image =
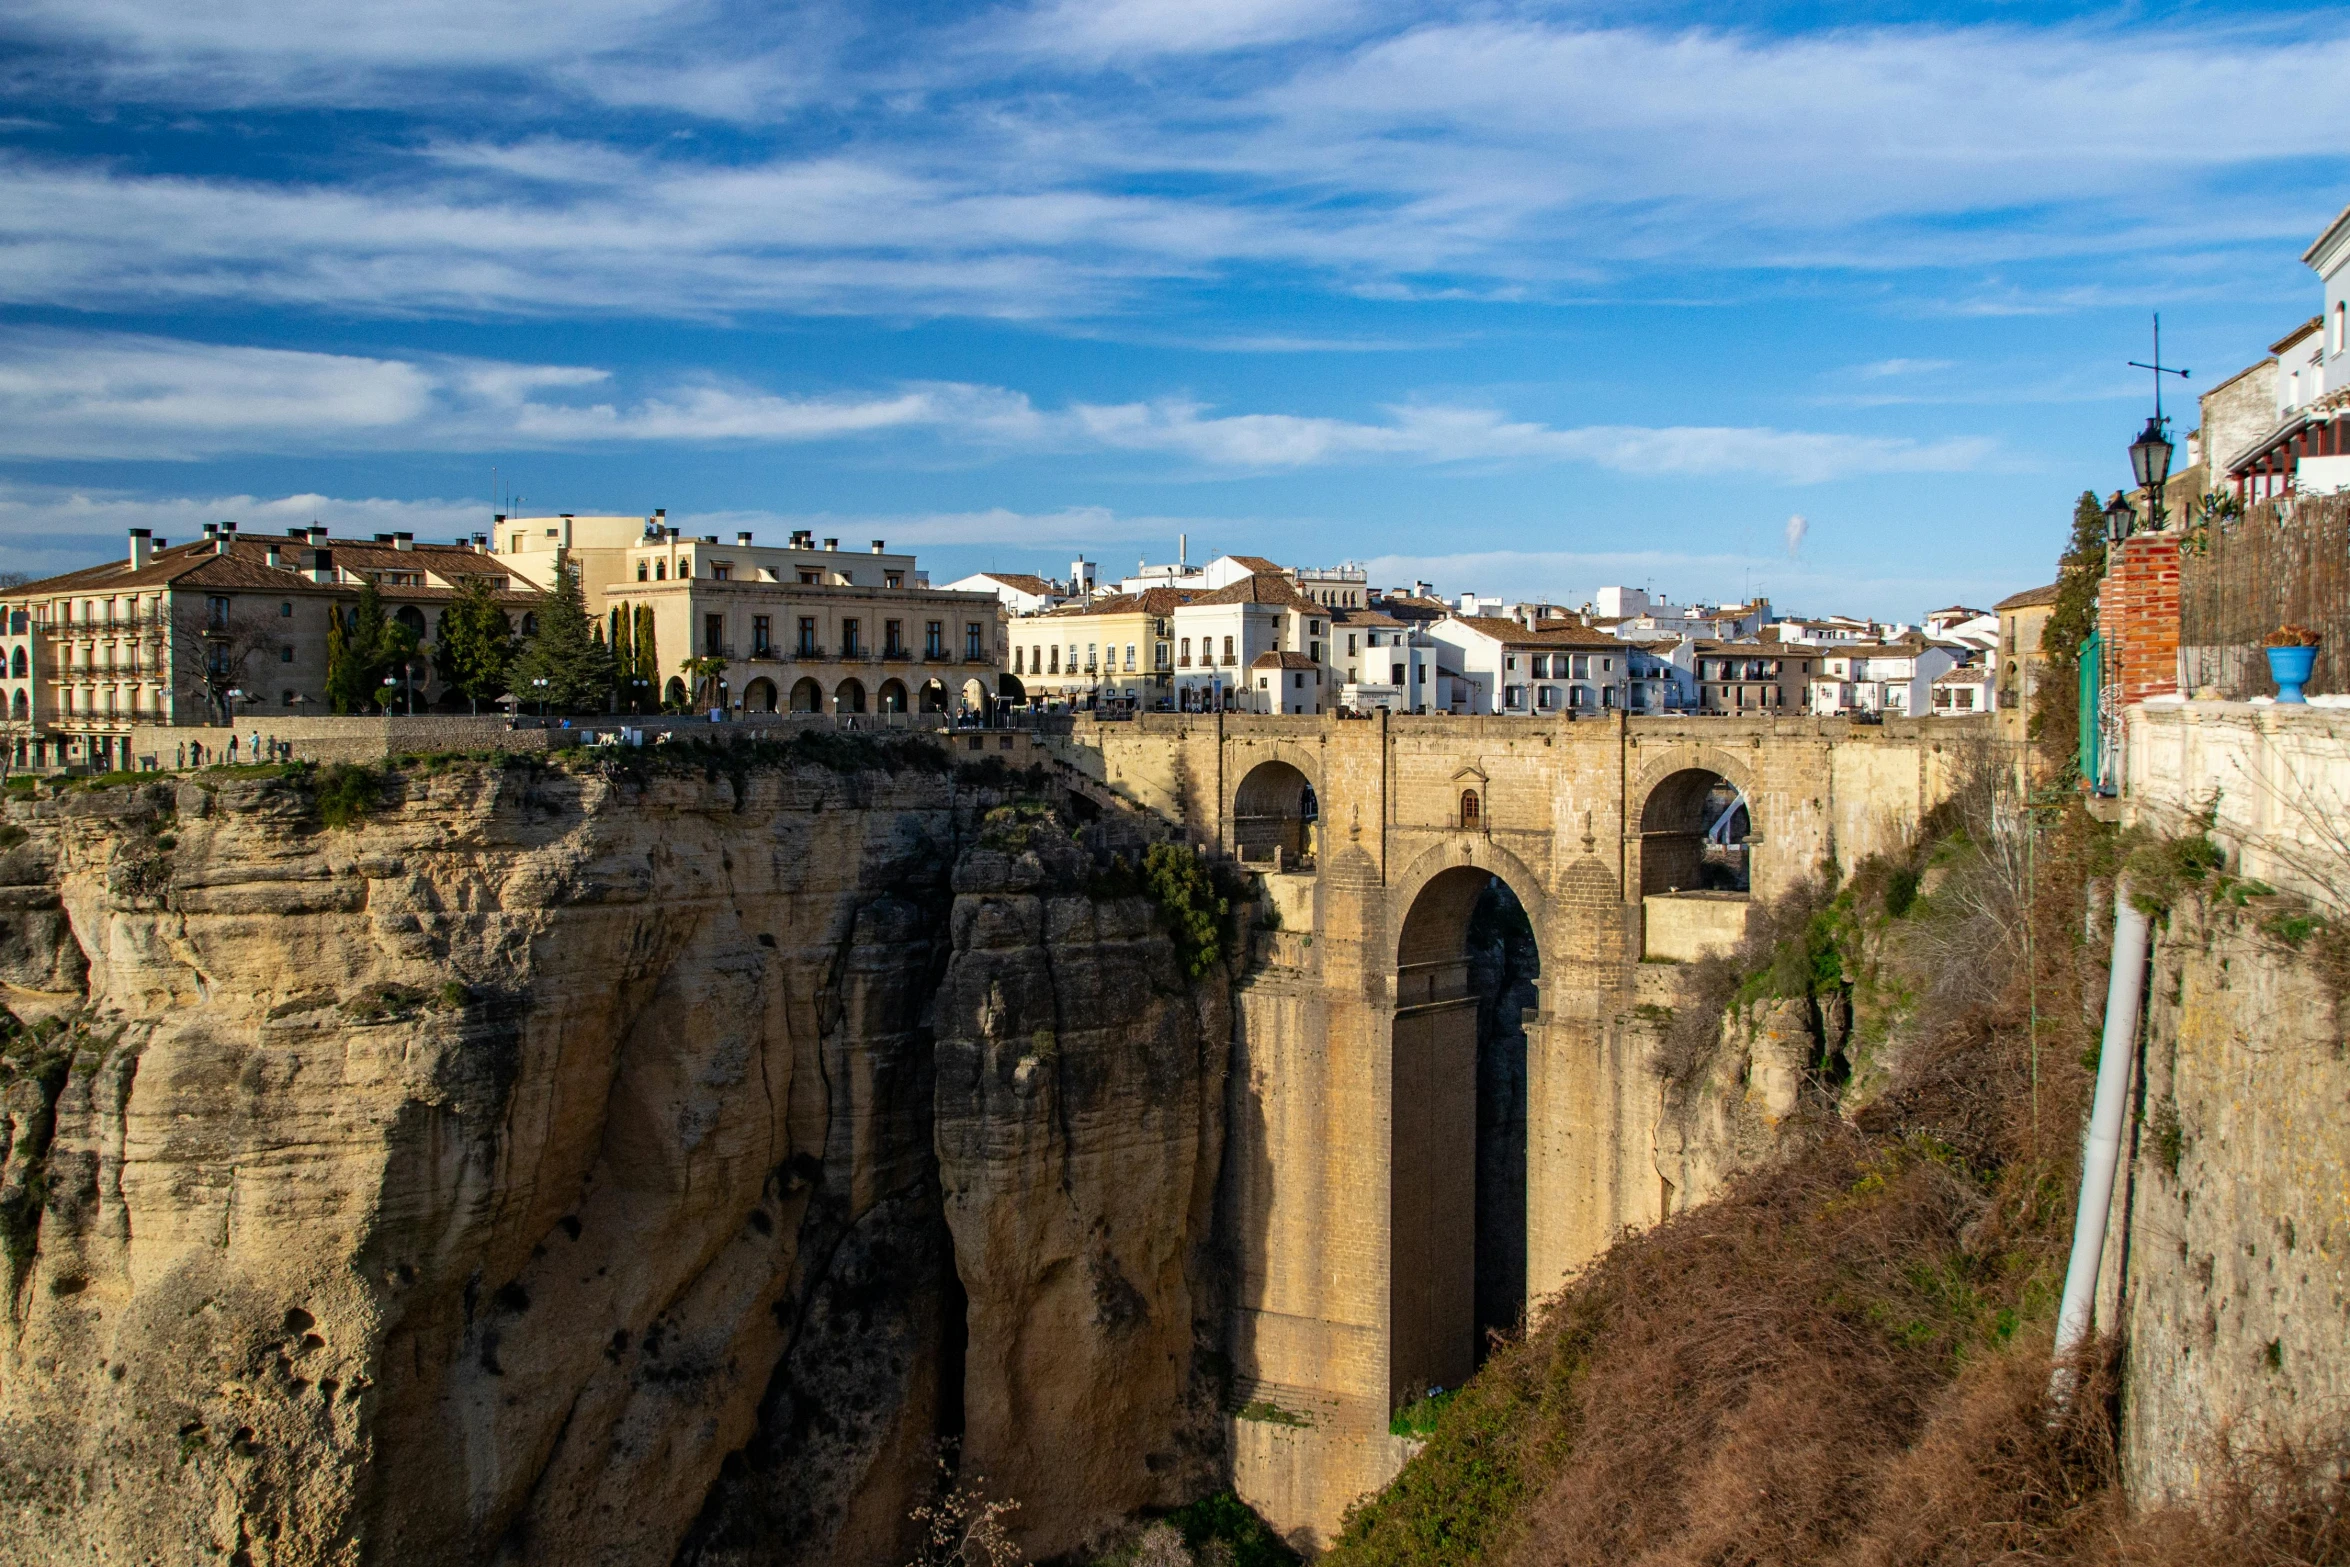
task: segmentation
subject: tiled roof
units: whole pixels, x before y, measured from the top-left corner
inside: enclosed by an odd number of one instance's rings
[[[1250,664],[1250,669],[1274,669],[1304,671],[1319,669],[1320,665],[1304,654],[1286,651],[1280,652],[1268,651],[1257,656]]]
[[[1274,573],[1258,571],[1223,588],[1193,596],[1188,601],[1192,606],[1243,603],[1262,603],[1326,614],[1326,607],[1306,598],[1286,578]]]
[[[1379,608],[1409,622],[1426,622],[1444,619],[1452,613],[1450,607],[1438,600],[1409,595],[1389,595],[1378,598],[1375,602]]]
[[[1024,593],[1040,596],[1051,596],[1057,592],[1056,584],[1033,574],[1010,573],[989,571],[976,574]]]
[[[210,538],[157,550],[145,567],[133,571],[126,557],[11,589],[11,596],[30,598],[84,592],[116,593],[166,587],[219,591],[355,591],[356,584],[319,584],[301,569],[309,545],[305,539],[237,534],[224,555]],[[328,540],[334,566],[362,573],[385,570],[428,572],[451,580],[479,574],[512,579],[515,574],[506,562],[464,546],[421,544],[404,551],[391,545]],[[422,586],[390,588],[393,594],[429,600],[450,595],[451,589]],[[273,546],[281,551],[281,566],[269,566],[266,552]],[[529,589],[509,596],[535,599],[537,590]]]
[[[1989,684],[1993,678],[1993,671],[1986,666],[1972,665],[1960,665],[1936,677],[1933,683],[1939,685]]]
[[[2301,325],[2290,331],[2268,347],[2271,354],[2281,354],[2313,333],[2321,329],[2323,322],[2322,316],[2313,316]]]
[[[1252,573],[1281,575],[1284,569],[1277,563],[1266,558],[1250,555],[1233,555],[1229,558],[1249,568]]]
[[[1572,622],[1550,622],[1531,630],[1521,622],[1503,617],[1482,617],[1452,616],[1453,620],[1497,641],[1513,646],[1570,647],[1615,650],[1622,646],[1618,640]]]
[[[1994,607],[1994,611],[2001,612],[2056,603],[2061,587],[2053,583],[2048,585],[2018,593],[2001,600]]]
[[[1404,629],[1407,623],[1377,609],[1347,608],[1342,607],[1332,610],[1333,624],[1353,628]]]

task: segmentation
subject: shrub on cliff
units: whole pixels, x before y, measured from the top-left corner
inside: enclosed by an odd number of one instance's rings
[[[1142,866],[1144,886],[1172,937],[1187,976],[1197,979],[1223,959],[1226,925],[1231,907],[1229,899],[1220,894],[1204,856],[1184,844],[1160,843],[1146,849]]]
[[[334,763],[319,770],[314,785],[314,803],[321,823],[330,829],[346,830],[356,826],[381,802],[383,778],[373,770],[356,764]]]

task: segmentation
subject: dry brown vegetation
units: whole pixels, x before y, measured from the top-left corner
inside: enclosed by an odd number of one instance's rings
[[[2101,1346],[2063,1408],[2050,1401],[2048,1355],[2069,1234],[2104,955],[2086,935],[2086,892],[2113,870],[2113,839],[2073,805],[2043,807],[2039,831],[1986,780],[1940,817],[1911,856],[1862,868],[1833,900],[1815,888],[1768,920],[1769,939],[1722,972],[1695,972],[1687,1004],[1799,979],[1851,996],[1857,967],[1883,971],[1859,1008],[1882,1007],[1888,1080],[1867,1107],[1838,1104],[1835,1084],[1814,1084],[1832,1114],[1780,1162],[1737,1181],[1726,1196],[1619,1244],[1460,1391],[1424,1450],[1391,1487],[1358,1508],[1331,1559],[1339,1564],[1532,1564],[1897,1567],[1989,1563],[2325,1563],[2350,1561],[2339,1452],[2214,1458],[2226,1479],[2203,1513],[2130,1516],[2116,1485],[2111,1346]],[[1668,1065],[1689,1073],[1707,1048],[1705,1031],[1682,1025],[1667,1042]]]

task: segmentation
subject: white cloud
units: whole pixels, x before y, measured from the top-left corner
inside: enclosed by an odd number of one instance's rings
[[[1377,422],[1284,413],[1222,413],[1182,398],[1042,409],[1019,390],[960,383],[908,383],[878,393],[796,397],[713,382],[680,385],[631,399],[612,395],[614,377],[602,368],[443,358],[400,361],[121,335],[30,330],[0,334],[0,457],[184,459],[231,452],[558,449],[613,443],[802,443],[915,433],[975,451],[1153,453],[1216,470],[1275,471],[1351,463],[1583,464],[1657,474],[1757,474],[1805,484],[1861,473],[1962,471],[1986,466],[1996,454],[1988,441],[1963,436],[1931,441],[1745,427],[1547,426],[1476,406],[1404,405]]]
[[[922,30],[825,5],[773,14],[711,1],[603,0],[555,13],[509,0],[380,9],[253,1],[182,7],[41,0],[14,23],[57,49],[90,51],[112,95],[192,102],[387,103],[414,113],[425,134],[371,142],[349,172],[244,180],[144,173],[91,160],[0,163],[0,300],[83,308],[231,299],[360,311],[715,315],[751,311],[1099,316],[1127,313],[1153,284],[1286,266],[1360,297],[1538,298],[1650,268],[1972,269],[2119,258],[2205,289],[2194,260],[2237,245],[2304,240],[2332,211],[2321,190],[2344,159],[2270,104],[2269,83],[2350,75],[2350,40],[2340,23],[1882,27],[1778,37],[1441,12],[1400,30],[1354,0],[1063,1]],[[2078,279],[1985,279],[1913,301],[1946,310],[2042,308]],[[676,120],[734,116],[767,139],[675,139]],[[520,73],[529,90],[485,97],[478,71]],[[604,103],[593,137],[570,130],[580,96]],[[1107,58],[1153,63],[1108,81],[1091,68]],[[2194,135],[2180,135],[2179,104],[2196,104]],[[1242,70],[1221,51],[1266,49]]]
[[[166,539],[198,538],[205,523],[232,519],[247,531],[272,533],[320,522],[344,537],[406,530],[426,539],[463,537],[486,526],[490,508],[487,498],[473,502],[438,499],[341,498],[315,494],[263,497],[246,494],[146,496],[132,491],[0,482],[0,568],[48,574],[86,565],[122,550],[129,527],[147,527]]]
[[[1789,516],[1784,531],[1786,553],[1790,559],[1797,557],[1810,525],[1806,517],[1799,513]]]

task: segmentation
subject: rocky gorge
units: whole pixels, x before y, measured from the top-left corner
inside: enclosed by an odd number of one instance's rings
[[[1230,1031],[1225,967],[1190,974],[1166,922],[1125,871],[1155,831],[1144,818],[1071,828],[999,761],[975,770],[917,744],[885,757],[830,743],[653,763],[434,760],[335,779],[247,770],[9,795],[0,856],[0,977],[9,1014],[0,1078],[0,1212],[8,1311],[0,1353],[0,1560],[64,1562],[725,1564],[901,1561],[943,1442],[995,1491],[1022,1499],[1021,1542],[1036,1557],[1068,1551],[1115,1521],[1216,1487],[1221,1429],[1214,1215]]]

